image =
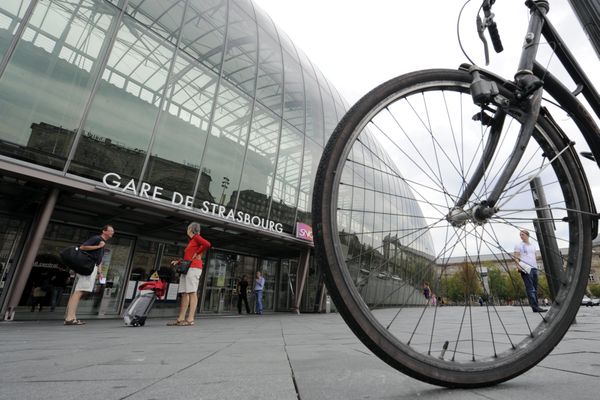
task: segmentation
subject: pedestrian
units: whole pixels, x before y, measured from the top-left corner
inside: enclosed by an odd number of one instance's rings
[[[514,258],[517,264],[518,270],[524,282],[529,303],[533,311],[539,313],[548,311],[547,310],[539,306],[537,298],[538,274],[535,246],[530,241],[529,232],[524,229],[520,231],[520,236],[521,242],[517,243],[514,250]]]
[[[432,294],[431,297],[431,304],[432,306],[436,306],[437,304],[437,298],[435,294]]]
[[[254,288],[254,292],[256,301],[255,306],[255,313],[261,315],[263,314],[263,309],[262,296],[265,284],[265,280],[260,271],[256,271],[256,276]]]
[[[91,237],[82,244],[79,249],[88,253],[93,257],[95,264],[92,273],[88,276],[76,274],[75,284],[75,288],[68,301],[64,325],[82,325],[86,323],[76,318],[77,307],[84,292],[92,292],[94,288],[97,275],[102,280],[101,266],[104,253],[104,249],[107,241],[113,237],[114,233],[114,229],[111,225],[107,225],[102,228],[102,233]]]
[[[244,302],[247,314],[250,314],[250,310],[247,295],[247,289],[249,283],[247,279],[247,275],[243,275],[241,279],[238,281],[236,289],[238,293],[238,301],[237,306],[238,310],[238,314],[242,314],[242,302]]]
[[[68,270],[64,269],[60,264],[57,268],[50,279],[50,304],[51,308],[50,311],[54,311],[57,305],[60,305],[61,300],[62,296],[70,278],[70,274]]]
[[[431,290],[428,282],[424,282],[423,285],[423,293],[424,297],[428,300],[430,299]]]
[[[43,311],[42,310],[44,301],[47,295],[46,285],[40,278],[40,282],[35,282],[33,286],[32,293],[32,301],[31,312],[34,312],[37,307],[39,312]]]
[[[191,326],[195,325],[195,316],[198,300],[197,292],[201,275],[203,270],[202,254],[211,247],[211,243],[200,235],[201,231],[201,225],[197,222],[193,222],[188,225],[186,232],[189,240],[184,252],[183,260],[187,261],[191,261],[189,269],[186,274],[180,274],[178,292],[181,296],[180,303],[180,310],[176,321],[167,323],[170,326]],[[182,260],[175,260],[171,262],[172,267],[179,264]]]
[[[481,307],[482,306],[484,305],[484,301],[482,297],[480,296],[478,300],[478,301]]]

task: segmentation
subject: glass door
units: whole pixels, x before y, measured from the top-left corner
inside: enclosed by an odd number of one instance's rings
[[[10,283],[21,247],[21,243],[24,236],[28,221],[21,220],[0,214],[0,305],[3,303],[6,291]]]
[[[203,295],[203,311],[219,313],[224,312],[231,312],[232,308],[232,292],[235,287],[235,282],[233,275],[236,259],[234,255],[215,251],[210,254],[208,262],[204,269],[206,286]]]
[[[294,259],[282,259],[279,277],[279,288],[277,294],[277,304],[276,311],[289,311],[292,306],[295,292],[296,276],[298,265],[298,260]]]
[[[274,304],[276,284],[277,268],[278,264],[279,264],[278,260],[274,260],[262,259],[259,269],[265,279],[265,285],[263,293],[263,309],[266,311],[274,311]]]

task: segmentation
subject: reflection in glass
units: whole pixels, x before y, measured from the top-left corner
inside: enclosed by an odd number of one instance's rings
[[[59,169],[63,167],[83,112],[83,108],[90,94],[95,71],[104,43],[108,40],[106,32],[114,16],[112,9],[90,0],[66,1],[58,2],[38,2],[30,21],[0,81],[0,138],[4,143],[0,148],[0,153]],[[17,11],[14,1],[3,2],[0,9]],[[3,11],[0,15],[4,16],[7,11]]]
[[[258,216],[267,217],[269,206],[279,139],[279,134],[281,119],[257,103],[253,117],[253,123],[249,138],[248,148],[242,174],[242,178],[240,186],[240,196],[237,209]]]
[[[257,63],[257,27],[255,21],[247,14],[239,8],[237,4],[231,3],[230,7],[227,46],[223,68],[223,77],[231,82],[251,96],[254,94]]]
[[[297,221],[311,225],[312,221],[311,211],[312,209],[311,205],[312,199],[313,185],[321,155],[323,150],[321,146],[306,137],[305,142],[304,155],[301,181],[299,191],[298,206]]]
[[[294,228],[294,220],[296,208],[296,202],[298,195],[298,186],[300,182],[303,147],[303,142],[302,135],[294,128],[285,122],[282,129],[280,146],[274,185],[273,190],[273,197],[269,219],[282,223],[284,232],[292,233]]]
[[[283,118],[304,133],[305,125],[305,104],[304,87],[302,71],[296,57],[291,55],[290,52],[283,50],[284,66],[284,88],[284,111]]]
[[[88,177],[98,179],[107,171],[119,173],[123,178],[139,178],[153,129],[160,100],[167,77],[170,63],[173,57],[173,47],[168,43],[158,38],[126,16],[119,30],[100,84],[89,113],[75,156],[71,165],[71,172]],[[122,157],[113,157],[118,150]]]
[[[236,91],[225,82],[223,82],[218,96],[212,128],[208,137],[202,164],[202,172],[205,183],[201,183],[201,187],[208,187],[205,193],[199,190],[196,195],[197,199],[212,201],[230,208],[234,208],[238,190],[240,176],[247,140],[250,117],[250,101],[247,97]]]
[[[180,47],[183,51],[192,57],[218,73],[222,62],[224,41],[225,41],[225,26],[227,18],[226,14],[228,1],[219,0],[205,0],[201,1],[189,1]]]
[[[268,107],[277,114],[281,116],[282,106],[283,82],[283,66],[281,50],[277,41],[261,28],[259,30],[259,56],[258,75],[256,95],[257,101]]]
[[[18,28],[26,11],[30,4],[30,0],[3,0],[0,6],[0,60],[2,60],[6,50],[10,44],[12,39],[12,36]]]

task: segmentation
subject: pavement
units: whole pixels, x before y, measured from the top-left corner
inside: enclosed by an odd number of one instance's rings
[[[357,339],[337,313],[296,315],[281,313],[263,315],[201,316],[194,327],[168,327],[164,318],[150,318],[144,327],[124,327],[121,320],[94,320],[83,326],[64,326],[61,321],[26,321],[0,322],[0,399],[103,399],[199,399],[297,399],[459,399],[464,400],[517,399],[535,400],[540,399],[600,400],[600,307],[581,307],[577,321],[554,351],[537,366],[517,378],[492,387],[466,390],[441,388],[418,381],[402,374],[378,359]]]

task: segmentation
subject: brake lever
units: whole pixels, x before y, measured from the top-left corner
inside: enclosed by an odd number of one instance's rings
[[[484,24],[478,13],[477,16],[476,21],[477,25],[477,29],[478,35],[484,46],[485,60],[485,66],[489,65],[489,55],[488,44],[484,34],[484,32],[486,28],[486,24]]]

